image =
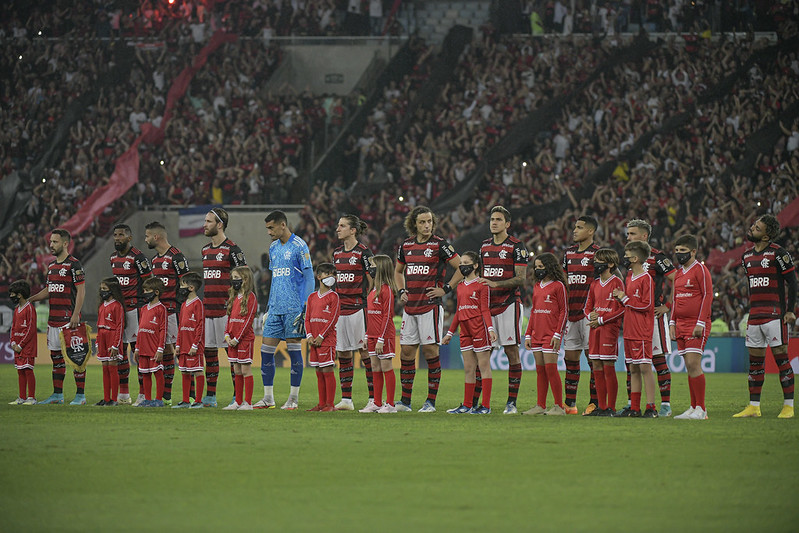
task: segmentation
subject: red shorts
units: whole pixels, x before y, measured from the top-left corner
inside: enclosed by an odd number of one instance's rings
[[[228,346],[227,351],[229,363],[251,364],[253,359],[254,343],[254,339],[250,340],[243,340],[239,342],[236,347],[232,347]]]
[[[33,357],[19,356],[15,351],[14,360],[14,365],[17,370],[28,369],[34,370],[35,356]]]
[[[552,349],[552,340],[554,337],[554,335],[544,336],[543,340],[534,338],[531,342],[532,347],[532,351],[540,351],[546,353],[553,354],[557,354],[559,350]]]
[[[323,346],[317,347],[313,346],[309,346],[309,355],[308,364],[312,367],[327,367],[335,364],[335,346]]]
[[[599,326],[601,327],[591,329],[589,335],[589,359],[595,360],[614,361],[618,358],[618,337],[619,327]]]
[[[624,339],[625,362],[628,364],[652,364],[652,340],[632,340]]]
[[[379,355],[375,352],[375,347],[377,343],[377,338],[373,337],[367,337],[367,348],[369,356],[375,356],[381,359],[390,359],[395,357],[395,341],[394,337],[384,340],[383,353]]]
[[[678,335],[676,339],[678,351],[679,355],[683,356],[687,353],[696,353],[702,356],[707,340],[706,334],[701,337],[694,337],[690,335],[680,336]]]
[[[154,357],[139,355],[138,369],[140,373],[153,373],[163,369],[162,363],[156,361]]]
[[[460,322],[460,342],[462,351],[467,351],[482,352],[491,350],[492,346],[490,341],[488,327],[484,322],[482,317],[476,317]]]
[[[116,357],[112,357],[109,353],[110,346],[105,334],[103,334],[104,330],[100,330],[96,338],[97,348],[97,360],[101,362],[108,362],[122,360],[123,356],[121,352],[118,352]]]
[[[179,355],[178,360],[179,370],[184,373],[189,372],[200,372],[204,370],[203,351],[198,351],[195,355],[181,354]]]

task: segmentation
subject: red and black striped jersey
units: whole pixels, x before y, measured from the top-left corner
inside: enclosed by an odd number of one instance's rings
[[[177,311],[176,292],[180,277],[189,271],[189,267],[186,259],[182,253],[176,247],[172,246],[162,255],[156,254],[151,261],[153,275],[161,279],[165,286],[164,292],[159,299],[165,306],[169,314],[173,314]]]
[[[662,251],[652,247],[650,256],[644,265],[645,270],[652,276],[654,284],[654,303],[656,307],[664,304],[666,300],[664,292],[664,287],[665,277],[676,271],[675,266]]]
[[[492,281],[502,281],[515,278],[515,267],[528,265],[528,252],[523,242],[509,235],[501,244],[495,244],[492,237],[482,242],[480,250],[480,255],[483,267],[482,277]],[[520,287],[510,288],[497,288],[490,289],[490,307],[492,315],[497,315],[503,312],[512,303],[521,301]]]
[[[226,316],[226,304],[228,297],[228,289],[230,285],[230,273],[233,268],[246,265],[246,259],[241,249],[230,239],[226,239],[216,248],[210,242],[202,248],[204,284],[204,302],[206,318],[214,318]]]
[[[369,267],[369,259],[373,254],[365,245],[359,242],[350,250],[346,250],[343,244],[333,251],[333,261],[336,268],[336,291],[339,295],[340,315],[351,315],[365,307],[365,298],[369,289],[367,274]]]
[[[131,247],[127,254],[121,255],[117,252],[112,253],[110,260],[113,274],[119,282],[123,293],[125,308],[129,311],[141,306],[145,303],[141,298],[143,280],[151,276],[151,267],[145,255],[137,247]]]
[[[47,286],[49,298],[49,316],[48,325],[55,327],[61,327],[69,322],[74,312],[78,286],[85,283],[85,273],[81,264],[74,256],[70,255],[62,262],[53,261],[48,265],[47,280]]]
[[[795,275],[795,267],[789,253],[776,244],[772,243],[761,252],[757,252],[754,247],[747,249],[742,256],[742,265],[748,278],[750,307],[749,324],[762,324],[777,319],[781,319],[786,312],[786,282],[789,277]]]
[[[398,247],[397,261],[405,266],[404,275],[408,301],[404,310],[411,315],[423,314],[442,304],[440,298],[428,298],[426,294],[427,289],[435,287],[442,288],[448,261],[458,256],[453,247],[446,239],[435,235],[425,242],[418,242],[415,237],[408,238]]]
[[[595,252],[601,248],[597,244],[592,244],[580,252],[579,245],[573,245],[566,249],[563,258],[562,265],[568,280],[568,298],[569,322],[575,322],[581,320],[584,316],[584,309],[591,285],[596,278],[593,265]]]

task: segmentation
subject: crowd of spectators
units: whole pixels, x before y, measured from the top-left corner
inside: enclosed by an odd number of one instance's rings
[[[434,107],[410,108],[433,67],[433,49],[418,39],[411,44],[417,62],[411,73],[387,87],[362,128],[347,139],[346,174],[330,183],[317,183],[308,194],[298,175],[314,136],[325,131],[335,136],[357,103],[351,99],[308,93],[272,95],[260,90],[280,60],[280,50],[265,32],[262,39],[244,39],[228,44],[197,73],[186,97],[177,103],[162,145],[141,145],[140,184],[103,214],[77,242],[79,253],[91,247],[95,235],[105,233],[120,212],[154,203],[191,204],[285,203],[307,198],[298,232],[308,240],[315,260],[328,259],[334,246],[334,230],[340,213],[358,211],[371,227],[363,239],[373,250],[394,248],[382,238],[415,204],[432,204],[442,194],[456,189],[514,123],[558,96],[571,96],[561,118],[525,151],[490,172],[470,200],[442,218],[438,232],[452,240],[481,222],[491,204],[514,208],[543,204],[568,196],[572,206],[542,228],[529,217],[514,221],[514,229],[533,251],[562,251],[568,244],[574,218],[585,211],[599,215],[599,242],[623,243],[623,224],[632,211],[655,224],[654,244],[664,248],[682,231],[699,234],[703,250],[729,250],[741,244],[754,212],[777,211],[798,194],[795,176],[799,174],[799,123],[780,123],[783,137],[756,161],[754,175],[724,174],[741,160],[751,135],[796,101],[799,64],[796,53],[781,53],[773,64],[757,65],[735,83],[729,97],[697,105],[701,96],[765,44],[741,37],[712,41],[693,34],[669,39],[638,62],[620,65],[574,94],[568,93],[629,38],[594,39],[581,36],[532,40],[486,35],[468,47]],[[13,272],[26,272],[36,287],[44,281],[38,258],[47,254],[41,232],[65,222],[92,191],[108,181],[115,159],[127,150],[147,121],[159,127],[169,85],[205,43],[212,30],[225,29],[256,37],[251,28],[298,10],[336,8],[340,3],[253,2],[212,5],[200,2],[144,2],[132,18],[159,19],[144,33],[161,39],[137,44],[126,80],[104,87],[83,118],[72,128],[62,158],[44,172],[18,229],[7,239],[0,263],[0,288]],[[109,11],[82,6],[65,18],[65,3],[56,2],[53,11],[35,10],[24,20],[11,11],[0,29],[2,81],[2,173],[31,169],[68,104],[97,84],[121,58],[114,39],[100,43],[83,38]],[[745,308],[745,291],[736,265],[728,265],[717,281],[717,311],[735,330]],[[657,134],[639,157],[627,158],[628,151],[641,137],[686,110],[692,114],[683,126]],[[619,161],[609,181],[599,183],[590,198],[576,198],[573,193],[606,161]],[[53,40],[40,39],[36,32],[65,38]],[[123,15],[119,35],[126,35]]]
[[[615,0],[607,1],[573,0],[528,0],[522,3],[521,14],[517,25],[518,31],[528,33],[556,33],[566,35],[574,33],[612,34],[631,31],[638,27],[650,32],[710,31],[714,34],[720,32],[774,31],[793,16],[791,2],[726,1],[716,0],[697,1],[693,0]]]

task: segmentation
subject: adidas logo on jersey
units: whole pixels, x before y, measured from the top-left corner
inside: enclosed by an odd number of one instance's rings
[[[433,340],[431,336],[428,336],[427,338],[428,342],[429,340]]]

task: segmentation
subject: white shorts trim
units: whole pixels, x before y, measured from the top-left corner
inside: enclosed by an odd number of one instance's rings
[[[518,346],[523,342],[522,319],[522,309],[520,303],[514,302],[499,314],[492,316],[492,323],[498,339],[492,343],[492,347],[499,348],[503,346]]]
[[[745,345],[748,348],[755,348],[778,347],[784,344],[783,333],[783,326],[781,320],[776,319],[766,323],[757,325],[749,324],[747,325]]]
[[[671,343],[669,325],[669,313],[667,312],[660,317],[656,317],[654,323],[652,345],[652,352],[653,356],[671,352]]]
[[[400,345],[423,345],[440,344],[443,334],[443,306],[438,306],[423,314],[417,315],[409,315],[407,312],[403,311],[402,323],[400,333]]]
[[[201,367],[183,367],[179,366],[178,368],[181,373],[188,373],[203,372],[204,368],[200,366]]]
[[[584,316],[581,320],[573,322],[569,321],[567,325],[567,330],[563,340],[563,346],[564,350],[573,350],[580,351],[589,349],[589,340],[590,328],[588,325],[588,319]]]
[[[61,352],[61,345],[59,333],[63,327],[56,327],[48,325],[47,334],[47,346],[50,351],[54,351]]]
[[[123,343],[135,343],[137,339],[138,325],[138,309],[134,309],[126,311],[126,321],[125,328],[123,332]]]
[[[366,328],[365,324],[364,311],[361,309],[355,313],[348,315],[341,315],[338,320],[336,326],[337,341],[336,346],[336,352],[361,350],[366,347]]]
[[[371,357],[377,357],[377,358],[382,360],[387,359],[392,359],[396,356],[393,352],[378,354],[375,352],[370,352],[367,354]]]
[[[221,317],[205,318],[205,349],[227,347],[227,344],[224,338],[225,331],[227,323],[227,316],[223,316]]]
[[[167,327],[166,344],[171,345],[175,345],[177,340],[178,328],[178,323],[176,314],[168,314]]]

